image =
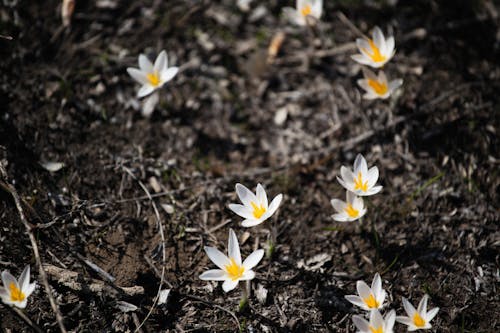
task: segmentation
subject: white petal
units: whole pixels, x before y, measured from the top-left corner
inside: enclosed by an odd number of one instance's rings
[[[19,301],[11,303],[13,304],[17,307],[23,309],[26,307],[27,303],[27,298],[24,298],[23,301]]]
[[[364,210],[364,203],[362,198],[358,196],[355,196],[352,202],[352,205],[354,209],[359,210],[359,211]],[[355,195],[354,193],[353,195]]]
[[[0,298],[5,299],[10,298],[10,294],[8,290],[2,287],[0,287]]]
[[[380,70],[378,76],[377,80],[382,84],[386,85],[388,84],[388,80],[386,75],[384,71],[382,70]]]
[[[351,59],[352,59],[360,64],[364,65],[371,66],[373,65],[373,61],[369,58],[363,54],[354,54],[356,55],[351,55]]]
[[[397,89],[403,84],[403,80],[401,79],[395,79],[389,83],[389,89],[391,92],[396,90]]]
[[[14,276],[7,271],[3,271],[1,275],[2,276],[2,280],[6,290],[8,291],[10,290],[10,286],[13,282],[17,289],[19,286],[18,282]]]
[[[377,25],[376,27],[374,27],[372,35],[374,44],[378,48],[380,52],[382,52],[386,49],[385,38],[381,30]]]
[[[28,264],[24,269],[20,276],[19,280],[19,285],[22,291],[24,292],[27,288],[29,286],[30,274],[30,267]]]
[[[250,209],[246,206],[239,204],[229,204],[228,208],[238,215],[246,219],[254,219],[253,212],[249,210]]]
[[[243,264],[243,268],[244,266],[245,270],[250,270],[258,264],[262,259],[264,254],[264,250],[260,249],[258,249],[250,254],[244,261]]]
[[[254,202],[258,201],[254,193],[249,190],[248,188],[243,185],[239,183],[237,183],[235,187],[236,188],[236,192],[238,196],[241,201],[245,206],[252,207],[250,202]]]
[[[365,178],[368,172],[367,163],[363,155],[359,154],[358,154],[354,162],[354,172],[353,172],[355,176],[358,175],[359,172],[361,172],[363,178]]]
[[[374,186],[374,187],[368,189],[368,191],[362,194],[364,196],[368,196],[373,195],[379,193],[382,189],[384,187],[380,186]]]
[[[382,281],[380,276],[379,273],[376,273],[372,282],[371,289],[376,299],[377,299],[380,294],[382,291]]]
[[[343,212],[341,213],[333,214],[332,217],[335,221],[340,222],[346,222],[351,221],[349,216],[345,213]]]
[[[351,204],[352,205],[357,197],[356,194],[350,191],[346,191],[346,202]]]
[[[167,67],[167,55],[165,50],[162,50],[158,56],[157,57],[154,64],[154,72],[156,72],[158,73],[163,70]]]
[[[376,183],[378,179],[379,175],[379,171],[377,167],[375,166],[368,170],[367,177],[367,182],[368,188],[369,188],[373,187]]]
[[[37,285],[35,281],[34,283],[28,284],[24,290],[23,291],[25,295],[26,298],[28,298],[33,292],[36,288]]]
[[[344,208],[345,209],[347,205],[344,201],[337,199],[332,199],[331,202],[332,205],[335,210],[340,213],[344,212]]]
[[[247,280],[251,280],[255,278],[255,272],[251,270],[247,270],[249,271],[245,271],[240,279],[241,280],[245,281]]]
[[[346,295],[345,298],[347,300],[353,304],[360,307],[364,309],[367,309],[367,307],[363,300],[358,296],[354,295]]]
[[[268,201],[266,193],[262,185],[260,183],[257,185],[256,194],[257,200],[259,204],[264,206],[266,209],[267,211],[268,207]]]
[[[380,96],[372,91],[370,91],[363,95],[363,99],[370,100],[372,100],[380,98]]]
[[[283,15],[285,19],[293,24],[295,24],[301,26],[305,25],[306,23],[305,21],[295,8],[288,7],[284,7],[286,8],[283,8]]]
[[[395,41],[393,36],[392,36],[386,39],[386,46],[384,51],[384,55],[386,56],[390,56],[393,54],[395,45]]]
[[[231,228],[229,231],[228,248],[229,259],[230,258],[234,259],[238,266],[241,266],[241,257],[239,245],[237,237],[235,233]]]
[[[372,71],[366,68],[362,68],[362,71],[365,78],[368,79],[375,81],[379,81],[379,79],[376,74]]]
[[[439,308],[437,307],[432,309],[428,312],[427,311],[426,317],[427,318],[425,318],[427,322],[430,322],[437,314],[439,310]]]
[[[369,297],[372,292],[369,286],[363,281],[357,281],[357,290],[359,295],[363,300]]]
[[[422,315],[425,315],[427,311],[427,304],[429,295],[425,294],[419,303],[418,307],[417,308],[417,312]]]
[[[344,166],[341,166],[341,168],[340,173],[343,180],[347,183],[353,183],[354,181],[355,176],[352,171],[348,168]]]
[[[152,73],[154,70],[153,64],[151,62],[144,54],[140,54],[139,57],[139,68],[144,72],[148,73]]]
[[[128,69],[127,67],[127,71],[132,78],[138,82],[142,84],[144,84],[148,83],[148,80],[146,74],[140,70],[136,68],[129,67]]]
[[[318,19],[321,17],[323,9],[323,0],[316,0],[313,5],[312,8],[312,12],[314,17]]]
[[[371,326],[377,327],[384,326],[384,320],[382,316],[379,311],[380,310],[372,310],[370,313],[370,323],[374,325]]]
[[[163,83],[165,83],[169,81],[174,77],[176,76],[179,70],[179,68],[177,67],[172,67],[165,69],[160,72],[160,78]]]
[[[372,92],[373,90],[368,83],[369,82],[365,79],[361,79],[357,80],[358,87],[359,85],[364,91],[368,92]]]
[[[354,315],[352,318],[354,324],[360,332],[370,332],[370,324],[362,317],[358,315]]]
[[[227,276],[225,271],[220,269],[214,269],[203,272],[199,277],[201,280],[214,281],[222,281],[227,280]]]
[[[396,314],[395,310],[391,310],[385,317],[384,319],[385,323],[385,331],[392,332],[395,322],[396,318]]]
[[[222,270],[225,270],[225,266],[229,265],[231,263],[230,262],[229,258],[220,251],[217,249],[213,247],[207,247],[207,245],[204,249],[211,261]]]
[[[272,201],[266,213],[268,216],[268,217],[272,216],[279,207],[282,200],[282,194],[278,194]]]
[[[156,92],[149,96],[144,99],[142,103],[142,115],[147,118],[151,116],[151,115],[154,111],[159,101],[159,94],[160,93]]]
[[[230,280],[226,280],[223,284],[222,287],[225,292],[228,292],[236,288],[237,286],[239,281],[238,280],[234,281]]]
[[[414,315],[416,311],[412,304],[405,298],[404,297],[402,298],[403,306],[404,308],[407,313],[409,318],[413,318],[413,314]]]
[[[140,98],[144,97],[152,93],[155,89],[156,88],[149,84],[144,84],[139,90],[137,96]]]
[[[360,52],[368,58],[371,59],[371,47],[369,41],[363,38],[359,38],[357,39],[356,40],[356,44]]]
[[[413,322],[411,318],[404,316],[397,316],[396,319],[396,321],[405,325],[409,326],[413,326]]]
[[[243,221],[241,225],[244,227],[252,227],[260,224],[265,220],[261,219],[247,219]]]

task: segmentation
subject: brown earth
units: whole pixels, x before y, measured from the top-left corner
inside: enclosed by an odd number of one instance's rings
[[[149,313],[159,286],[162,267],[162,244],[155,212],[141,184],[153,194],[165,235],[165,279],[172,289],[167,304],[156,306],[142,328],[143,332],[232,332],[240,330],[246,332],[355,332],[350,315],[359,312],[342,298],[355,292],[355,280],[371,281],[374,272],[381,272],[391,308],[403,315],[401,296],[415,303],[427,292],[431,298],[430,305],[441,307],[430,332],[500,332],[499,263],[499,184],[498,140],[500,91],[500,25],[497,6],[489,1],[400,1],[395,7],[367,1],[327,1],[319,30],[291,28],[280,16],[283,1],[253,1],[251,14],[241,12],[231,1],[77,1],[71,29],[61,29],[57,1],[5,1],[0,9],[1,34],[13,36],[13,40],[0,39],[0,156],[9,178],[23,199],[44,263],[50,268],[49,281],[68,330],[76,332],[133,332]],[[206,244],[225,250],[229,226],[243,239],[243,257],[251,252],[255,244],[265,248],[272,227],[279,231],[274,258],[261,261],[253,284],[254,294],[260,285],[268,291],[267,299],[260,303],[254,295],[244,312],[237,309],[242,287],[225,295],[219,285],[198,280],[199,274],[212,266],[202,249]],[[356,84],[361,69],[349,57],[356,51],[348,45],[358,36],[343,14],[365,34],[376,24],[395,33],[397,54],[387,66],[388,75],[405,79],[399,94],[387,101],[365,102]],[[30,264],[39,285],[24,312],[45,332],[59,331],[36,266],[31,246],[10,194],[0,190],[0,267],[18,275],[26,264]],[[383,192],[368,199],[368,213],[361,223],[335,224],[330,199],[345,195],[335,178],[342,165],[351,165],[358,152],[379,168]],[[140,116],[135,98],[137,86],[125,71],[143,51],[151,57],[166,48],[170,63],[181,66],[180,74],[162,90],[162,102],[150,120]],[[258,181],[264,184],[270,196],[285,194],[278,216],[256,229],[245,229],[226,205],[237,200],[233,186],[238,181],[254,189]],[[4,332],[28,332],[32,331],[16,313],[0,304],[0,326]],[[279,30],[287,33],[281,50],[272,66],[265,63],[267,45]],[[47,161],[64,162],[65,168],[51,173],[40,165]],[[119,300],[136,305],[138,310],[125,313],[118,308]],[[112,283],[91,265],[96,265],[116,279]],[[259,18],[258,6],[266,10]],[[74,276],[65,281],[62,273]],[[405,329],[397,323],[396,333]]]

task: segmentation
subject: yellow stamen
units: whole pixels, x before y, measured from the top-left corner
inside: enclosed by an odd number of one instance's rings
[[[9,286],[10,291],[11,301],[23,301],[25,298],[25,294],[19,289],[17,287],[15,284],[16,283],[11,282]]]
[[[265,209],[263,205],[257,205],[256,203],[252,202],[251,201],[251,205],[253,209],[253,214],[256,219],[262,218],[261,217],[266,211],[266,207]]]
[[[236,280],[242,277],[245,269],[244,268],[243,266],[239,266],[232,257],[231,259],[230,257],[230,264],[225,266],[227,272],[231,280],[235,281]]]
[[[369,40],[368,41],[370,46],[371,52],[369,50],[365,49],[363,49],[369,56],[374,62],[382,62],[386,60],[386,57],[382,55],[379,49],[371,39]]]
[[[152,86],[157,87],[160,83],[160,78],[157,72],[153,72],[155,73],[150,73],[146,74],[146,76],[149,82]]]
[[[358,172],[358,177],[354,179],[354,186],[355,184],[354,190],[358,190],[359,189],[365,192],[368,190],[368,182],[366,181],[363,183],[362,175],[361,172]]]
[[[369,326],[369,328],[371,332],[372,333],[385,333],[383,332],[383,328],[384,327],[380,326],[377,328],[372,327],[374,326]]]
[[[377,80],[368,79],[368,85],[374,90],[376,94],[381,95],[387,94],[388,88],[387,84],[376,81]]]
[[[359,214],[359,210],[355,209],[349,202],[347,206],[344,210],[348,215],[348,216],[352,218],[356,218]]]
[[[417,312],[416,311],[413,317],[413,321],[415,326],[418,327],[424,327],[426,323],[425,324],[425,320],[420,316],[421,315]]]
[[[371,293],[369,297],[364,299],[365,304],[366,304],[370,309],[379,308],[380,304],[379,303]]]
[[[304,17],[311,14],[312,12],[312,10],[311,5],[308,4],[303,7],[302,8],[300,12],[301,12],[302,16],[304,16]]]

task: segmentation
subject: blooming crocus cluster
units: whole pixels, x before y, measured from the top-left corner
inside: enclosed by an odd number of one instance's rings
[[[331,203],[337,213],[333,215],[334,220],[341,222],[347,222],[354,221],[361,218],[366,213],[366,209],[362,197],[376,194],[382,190],[382,186],[376,185],[379,174],[378,168],[374,166],[368,170],[367,162],[361,154],[358,154],[354,162],[353,170],[352,170],[342,165],[340,172],[341,177],[337,177],[338,182],[347,190],[345,202],[338,199],[331,200]]]
[[[344,296],[348,301],[366,311],[369,311],[369,321],[358,315],[353,316],[353,323],[357,328],[359,333],[393,333],[393,328],[396,320],[397,321],[408,326],[408,331],[413,331],[421,329],[428,329],[432,327],[430,321],[435,317],[440,308],[435,308],[427,312],[427,308],[428,294],[424,295],[417,309],[405,298],[402,299],[404,308],[409,316],[396,316],[396,311],[390,310],[384,318],[380,312],[383,307],[386,296],[386,292],[382,287],[382,281],[380,275],[376,272],[370,288],[364,281],[357,281],[357,287],[358,295],[350,295]]]
[[[357,38],[356,44],[360,53],[352,55],[352,59],[361,64],[375,68],[381,68],[395,55],[395,41],[393,36],[386,39],[383,33],[379,27],[374,27],[372,34],[372,38]],[[386,99],[398,88],[402,85],[402,80],[399,79],[389,82],[385,73],[381,69],[377,75],[369,70],[363,70],[364,79],[358,80],[358,84],[365,92],[363,98],[371,100],[374,99]]]
[[[305,26],[309,24],[313,24],[321,18],[323,7],[323,0],[296,0],[296,8],[288,7],[283,8],[283,13],[286,19],[292,23],[301,26]]]
[[[29,265],[24,268],[18,280],[7,271],[3,271],[1,275],[2,280],[4,287],[0,287],[0,297],[5,304],[11,305],[15,306],[19,308],[25,308],[27,304],[28,297],[32,294],[36,287],[36,282],[30,283],[30,267]]]

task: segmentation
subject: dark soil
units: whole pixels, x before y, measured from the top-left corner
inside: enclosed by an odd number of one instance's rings
[[[391,305],[402,316],[401,296],[415,303],[428,292],[431,306],[441,307],[430,332],[500,332],[499,186],[500,22],[498,9],[491,1],[400,1],[395,7],[367,1],[327,1],[319,31],[289,27],[280,16],[284,1],[253,1],[251,14],[242,13],[232,1],[78,1],[70,29],[60,28],[59,1],[4,1],[0,8],[0,34],[13,36],[13,40],[0,39],[0,155],[10,181],[22,198],[67,329],[76,332],[132,332],[146,318],[159,287],[162,264],[161,239],[153,208],[140,183],[154,194],[166,237],[166,281],[173,286],[167,304],[156,306],[142,328],[142,332],[238,332],[235,314],[243,332],[355,332],[350,315],[358,312],[342,296],[355,293],[355,280],[371,281],[375,272],[381,272]],[[273,224],[279,232],[274,258],[261,261],[252,287],[268,289],[267,301],[261,303],[252,295],[250,306],[240,313],[237,308],[242,287],[225,295],[219,285],[198,280],[199,274],[212,266],[202,249],[205,244],[225,249],[229,227],[248,238],[242,245],[243,257],[251,252],[257,240],[263,248]],[[395,34],[397,55],[387,66],[388,75],[405,79],[399,95],[387,101],[364,102],[356,84],[361,68],[350,59],[353,49],[331,55],[321,53],[353,41],[357,36],[339,13],[343,13],[364,33],[376,25]],[[39,275],[30,243],[10,194],[0,190],[0,267],[17,275],[29,263],[39,286],[29,301],[26,313],[46,333],[59,330]],[[345,196],[335,178],[342,165],[351,165],[357,152],[379,167],[383,192],[369,199],[369,211],[362,223],[342,224],[333,222],[330,198]],[[137,86],[124,70],[136,64],[138,54],[145,51],[151,58],[166,48],[170,63],[181,66],[180,74],[162,90],[162,102],[149,120],[141,116],[135,97]],[[270,196],[285,194],[278,216],[256,229],[245,229],[226,205],[237,200],[233,187],[238,181],[254,189],[258,181],[264,184]],[[4,332],[32,332],[11,308],[0,304],[0,325]],[[273,36],[280,30],[287,34],[275,64],[265,65],[266,50]],[[40,165],[47,161],[64,162],[65,168],[51,173]],[[75,272],[75,280],[84,286],[80,290],[55,272]],[[117,279],[112,283],[86,263],[94,264]],[[117,306],[121,300],[139,308],[125,314]],[[260,5],[267,12],[261,17],[251,16]],[[138,287],[129,294],[118,287]],[[396,324],[396,332],[404,332],[404,326]],[[285,122],[275,121],[285,112]],[[93,283],[102,287],[98,290],[88,287]]]

